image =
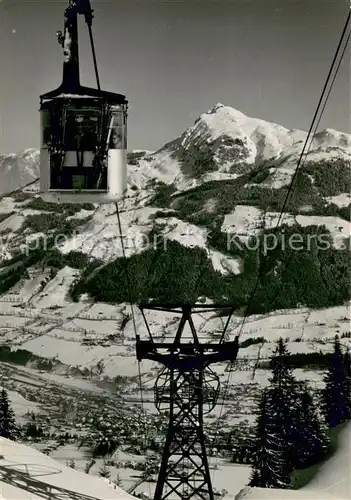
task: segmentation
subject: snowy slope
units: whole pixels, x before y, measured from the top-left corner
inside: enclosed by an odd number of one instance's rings
[[[217,105],[202,116],[177,139],[157,152],[134,151],[129,158],[128,195],[119,208],[127,256],[141,253],[155,243],[149,237],[150,231],[157,227],[157,235],[167,241],[178,241],[183,247],[204,249],[213,267],[225,277],[243,273],[242,260],[209,246],[209,228],[197,222],[192,223],[179,211],[173,214],[168,211],[177,208],[174,200],[183,197],[190,188],[197,187],[208,181],[237,180],[254,167],[264,165],[269,169],[269,178],[260,184],[250,184],[278,189],[290,181],[307,133],[249,117],[228,106]],[[110,304],[95,302],[84,294],[76,304],[69,295],[69,288],[83,270],[74,268],[72,263],[65,265],[53,276],[49,265],[30,263],[27,275],[0,296],[0,333],[2,343],[14,349],[25,349],[37,356],[54,361],[52,370],[39,372],[34,362],[22,367],[1,363],[11,374],[6,378],[16,414],[25,420],[26,405],[44,414],[49,413],[55,395],[66,385],[72,387],[113,381],[115,377],[123,378],[123,394],[128,404],[138,397],[135,384],[128,379],[139,375],[135,353],[135,333],[129,304]],[[222,418],[227,424],[252,423],[257,397],[267,383],[269,372],[263,368],[253,369],[259,354],[263,359],[271,354],[275,342],[280,336],[289,339],[288,348],[293,353],[330,352],[334,333],[344,336],[343,345],[350,345],[349,332],[350,304],[346,303],[314,311],[306,307],[275,311],[269,314],[250,316],[242,330],[241,342],[263,337],[266,341],[240,348],[241,359],[230,378],[231,404],[224,408]],[[62,215],[60,209],[50,213],[47,207],[32,208],[28,206],[38,195],[39,182],[31,182],[38,176],[38,153],[32,150],[19,155],[8,155],[0,160],[1,192],[31,183],[19,192],[0,197],[0,263],[6,263],[19,248],[25,255],[36,249],[37,242],[52,229],[39,231],[25,224],[31,218],[37,218],[38,222]],[[101,268],[122,254],[115,207],[111,205],[87,207],[64,217],[64,222],[77,224],[77,229],[71,236],[63,235],[55,247],[64,255],[74,250],[103,261]],[[277,224],[278,216],[273,210],[265,211],[256,206],[245,205],[244,201],[227,210],[221,209],[221,231],[228,236],[234,234],[243,240]],[[64,481],[55,485],[69,490],[73,484],[82,487],[75,471],[34,452],[33,458],[22,458],[23,448],[3,440],[1,444],[7,465],[12,461],[35,463],[43,467],[59,467],[61,472],[33,478],[33,467],[31,481]],[[311,148],[310,159],[335,162],[335,169],[350,159],[350,135],[328,129],[317,134]],[[336,215],[316,215],[307,211],[298,215],[287,213],[282,222],[289,224],[324,225],[331,231],[335,246],[350,234],[350,222]],[[80,496],[65,491],[65,499],[126,498],[99,479],[85,476]],[[207,147],[213,156],[217,168],[196,178],[184,169],[181,155],[184,151],[190,155]],[[246,484],[248,471],[235,468],[240,480],[233,482],[234,466],[221,466],[214,482],[217,489],[226,488],[232,497]],[[145,406],[149,413],[156,412],[152,392],[158,365],[144,360],[141,367],[145,393]],[[175,320],[167,314],[150,313],[151,330],[158,340],[174,336]],[[198,317],[193,319],[201,340],[212,340],[223,328],[223,319]],[[198,212],[214,218],[223,183],[215,182],[219,190],[208,199],[204,198]],[[321,202],[347,208],[350,202],[349,193],[337,191],[332,196],[320,194],[316,188],[316,194]],[[322,371],[295,369],[297,377],[308,381],[313,388],[318,390],[323,382]],[[166,207],[151,201],[157,190],[157,182],[175,188]],[[16,487],[4,483],[4,499],[23,500]],[[281,492],[249,490],[244,495],[269,495],[261,498],[280,498]],[[142,336],[147,334],[140,311],[134,306],[136,326]],[[242,317],[234,316],[229,330],[232,337],[240,330]],[[229,376],[221,364],[217,371],[222,382],[226,382]],[[71,426],[72,432],[80,432],[81,422],[77,416]],[[0,268],[0,274],[15,270],[18,262]],[[43,388],[56,379],[57,385],[46,393]],[[216,408],[208,418],[215,422],[220,410]],[[313,491],[306,490],[304,499],[315,498]],[[296,492],[286,492],[287,498],[297,499]],[[241,166],[237,172],[232,168],[237,164]]]
[[[186,150],[190,150],[195,146],[199,147],[210,146],[218,166],[218,172],[234,174],[231,168],[234,164],[250,167],[275,159],[280,165],[276,172],[277,181],[283,172],[284,183],[289,181],[302,149],[307,136],[306,132],[299,130],[289,130],[280,125],[255,118],[248,117],[243,113],[231,107],[218,103],[211,109],[200,116],[193,126],[188,128],[180,139],[180,145]],[[326,156],[343,158],[351,160],[351,135],[330,129],[325,129],[314,136],[309,148],[309,159],[318,160]],[[216,174],[210,173],[206,179],[216,178]]]
[[[104,480],[90,475],[84,474],[57,462],[51,458],[31,448],[0,437],[0,495],[2,500],[37,500],[59,498],[70,500],[131,500],[135,498],[114,485],[110,484]]]
[[[185,133],[182,138],[182,144],[185,148],[189,147],[190,143],[212,141],[224,136],[243,141],[248,150],[247,162],[254,163],[257,158],[261,158],[266,159],[275,157],[298,142],[305,139],[306,133],[299,130],[294,130],[290,131],[282,126],[259,119],[249,117],[240,111],[219,103],[206,113],[201,115],[198,121],[190,128]]]
[[[239,493],[234,500],[255,500],[264,499],[271,500],[275,499],[280,500],[344,500],[349,500],[351,496],[351,422],[349,422],[339,437],[339,447],[335,454],[321,466],[313,480],[306,486],[298,490],[265,489],[263,488],[246,488]]]
[[[126,255],[140,254],[155,243],[149,237],[150,231],[157,225],[157,237],[169,241],[176,241],[186,248],[199,247],[205,250],[213,268],[225,276],[243,273],[242,260],[211,248],[208,243],[209,228],[190,223],[178,217],[165,214],[150,201],[155,192],[154,180],[172,184],[178,194],[190,187],[218,177],[228,160],[230,151],[234,151],[234,158],[240,149],[243,157],[249,151],[246,164],[273,157],[280,160],[270,169],[274,171],[269,182],[274,184],[274,174],[279,177],[281,184],[295,169],[293,159],[301,149],[306,133],[298,130],[289,130],[279,125],[250,117],[232,108],[218,104],[198,118],[194,125],[188,128],[179,140],[155,153],[134,151],[129,164],[129,189],[126,199],[119,206]],[[135,367],[120,346],[112,345],[106,340],[111,330],[115,331],[124,320],[127,308],[123,305],[114,313],[105,313],[110,306],[100,305],[107,322],[92,311],[94,306],[84,296],[79,304],[74,304],[69,296],[69,287],[81,272],[68,266],[60,270],[55,278],[50,277],[49,270],[33,266],[28,269],[28,275],[0,297],[0,312],[2,316],[2,334],[14,345],[20,345],[36,354],[47,357],[57,355],[62,362],[70,364],[72,359],[79,359],[81,365],[91,367],[104,358],[105,374],[112,376],[119,372],[128,375]],[[308,310],[285,311],[248,321],[243,334],[244,338],[254,336],[275,339],[280,336],[319,342],[337,333],[346,334],[350,326],[342,318],[349,317],[348,304],[320,311],[323,319],[318,322],[315,314]],[[107,263],[122,255],[115,207],[111,204],[78,211],[65,219],[70,222],[82,223],[72,236],[62,235],[55,247],[65,256],[71,251],[78,251]],[[9,260],[19,248],[26,254],[36,249],[37,241],[48,232],[36,232],[32,228],[21,229],[29,217],[45,218],[51,214],[42,210],[37,210],[26,207],[38,193],[39,185],[35,182],[21,191],[22,198],[10,195],[0,199],[0,261]],[[271,211],[266,212],[255,206],[237,204],[234,210],[222,213],[221,231],[228,237],[235,235],[243,240],[261,233],[262,227],[273,228],[277,223],[279,214]],[[218,171],[210,173],[200,180],[184,173],[176,153],[178,148],[192,149],[195,144],[213,144],[226,150],[217,149]],[[324,225],[330,230],[337,248],[350,234],[351,222],[336,216],[294,215],[286,213],[282,223],[308,225]],[[327,159],[350,155],[351,135],[327,129],[315,135],[313,152]],[[2,163],[2,170],[10,164],[15,169],[12,176],[19,182],[15,174],[17,168],[28,174],[30,162],[38,160],[37,154],[32,150],[19,155],[9,155]],[[343,206],[347,205],[347,192],[324,201]],[[107,345],[84,345],[84,354],[80,359],[78,353],[85,341],[83,337],[85,331],[90,341],[103,342]],[[131,322],[127,321],[122,336],[129,341],[133,338]],[[211,215],[217,200],[204,200],[204,211]],[[239,175],[222,171],[223,175],[233,180]],[[254,356],[258,349],[256,345],[246,349]],[[165,319],[161,318],[157,322],[159,331]],[[12,306],[7,313],[9,304],[20,305],[20,309]],[[235,143],[224,144],[228,137]],[[10,269],[0,267],[0,274]],[[218,325],[212,325],[207,328],[218,329]],[[265,346],[264,351],[270,352],[270,346]],[[76,342],[68,344],[73,336]],[[305,352],[307,345],[300,345]],[[33,169],[30,179],[36,174]],[[113,363],[118,358],[120,365]]]
[[[276,187],[285,182],[296,166],[296,152],[301,150],[306,133],[301,131],[287,129],[279,125],[248,117],[243,113],[232,108],[218,104],[198,118],[195,124],[187,129],[179,140],[155,153],[132,152],[138,156],[129,165],[129,188],[127,197],[120,206],[122,229],[127,256],[142,252],[155,243],[148,236],[154,225],[158,225],[158,237],[178,242],[185,247],[199,247],[204,249],[212,263],[213,268],[223,275],[237,274],[243,271],[240,259],[210,248],[208,244],[208,228],[190,223],[178,217],[160,214],[160,208],[150,203],[156,188],[149,181],[159,181],[173,185],[178,193],[190,187],[224,175],[231,179],[236,178],[237,174],[221,173],[232,151],[236,155],[240,149],[243,157],[249,151],[246,164],[273,157],[280,160],[270,169],[274,171],[269,182],[274,185],[274,175],[278,178]],[[83,223],[74,234],[60,238],[57,248],[63,254],[77,250],[88,256],[98,258],[107,263],[122,255],[115,208],[112,204],[79,211],[67,217],[67,221]],[[54,324],[59,323],[70,308],[76,314],[77,305],[70,305],[68,290],[69,286],[79,273],[70,267],[60,270],[58,275],[50,281],[48,271],[34,267],[29,269],[29,275],[1,297],[2,304],[12,302],[28,305],[23,308],[36,308],[39,315],[49,307],[58,307],[57,313],[47,316],[55,319]],[[39,237],[45,235],[45,231],[38,233],[28,228],[22,229],[24,223],[31,217],[45,218],[48,212],[26,208],[37,194],[39,186],[35,183],[23,190],[19,199],[12,195],[0,199],[0,261],[8,261],[19,247],[24,253],[34,250]],[[223,219],[221,230],[228,236],[234,234],[243,240],[258,234],[263,228],[274,228],[278,220],[278,214],[271,211],[265,213],[259,208],[248,205],[237,204],[234,210],[222,213]],[[174,154],[180,147],[191,149],[196,144],[214,144],[220,148],[228,137],[235,141],[231,145],[225,144],[226,153],[217,150],[218,171],[210,173],[200,180],[183,173],[179,160]],[[327,159],[350,155],[351,135],[327,129],[316,135],[313,145],[314,154]],[[294,215],[287,213],[282,222],[290,224],[297,223],[302,226],[323,224],[331,231],[336,247],[350,235],[351,223],[337,216]],[[20,171],[30,180],[38,173],[37,153],[31,150],[19,155],[8,155],[1,160],[1,171],[13,178],[17,185],[23,183],[15,172]],[[306,337],[321,338],[332,334],[332,324],[322,328],[313,324],[310,329],[306,324]],[[330,198],[326,202],[346,206],[349,199],[346,192]],[[217,200],[205,200],[203,211],[211,214]],[[292,328],[289,332],[292,338],[299,337],[300,333]],[[338,327],[342,333],[349,327],[342,322]],[[34,335],[42,331],[34,325],[31,330]],[[300,312],[301,319],[307,313]],[[40,347],[34,342],[36,350]],[[50,345],[46,342],[39,345]],[[36,166],[31,168],[33,161]]]
[[[39,151],[33,149],[29,149],[20,154],[14,154],[0,155],[0,195],[21,187],[35,180],[39,175]]]
[[[281,217],[279,212],[265,212],[255,207],[244,205],[237,205],[231,213],[225,215],[222,226],[222,230],[228,234],[235,234],[241,241],[248,241],[250,237],[259,235],[264,224],[265,229],[274,229],[278,224],[291,225],[297,224],[303,227],[312,225],[325,226],[330,233],[335,247],[341,248],[346,238],[350,237],[351,233],[351,223],[339,217],[308,215],[293,215],[286,213]]]
[[[328,492],[333,498],[340,500],[348,500],[351,496],[351,422],[349,422],[346,427],[340,435],[338,444],[339,448],[335,455],[322,465],[314,479],[304,488],[305,492],[312,490],[324,492]]]
[[[173,185],[179,190],[191,188],[204,181],[230,179],[234,178],[236,174],[232,167],[234,163],[249,168],[255,165],[260,165],[273,160],[271,185],[276,188],[289,182],[308,133],[300,130],[289,130],[281,125],[250,117],[231,107],[219,103],[198,118],[192,126],[188,127],[182,135],[156,152],[133,150],[129,156],[137,155],[138,159],[129,163],[128,170],[129,176],[128,181],[129,187],[138,187],[139,191],[146,188],[150,181],[158,180]],[[32,149],[19,154],[13,154],[0,156],[0,195],[23,186],[38,177],[39,152]],[[308,156],[309,160],[332,159],[343,159],[351,162],[351,135],[328,128],[317,133],[313,139]],[[190,151],[195,147],[207,146],[211,148],[217,168],[203,176],[200,180],[184,174],[177,153],[182,149]]]

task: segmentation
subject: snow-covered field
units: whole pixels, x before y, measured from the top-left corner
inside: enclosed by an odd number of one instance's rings
[[[49,499],[55,497],[84,500],[110,500],[114,499],[127,500],[134,498],[109,480],[96,477],[93,470],[88,475],[81,472],[84,466],[81,453],[72,447],[61,449],[49,457],[32,448],[0,438],[0,481],[1,497],[5,500],[36,500],[40,498]],[[250,468],[242,465],[226,464],[222,461],[217,462],[218,470],[211,468],[211,474],[213,482],[221,485],[221,489],[225,489],[229,492],[225,498],[234,498],[238,500],[278,499],[307,500],[348,500],[350,491],[350,457],[351,425],[349,424],[341,433],[339,441],[340,445],[335,455],[323,464],[312,481],[306,486],[300,490],[278,490],[246,487],[250,474]],[[145,493],[152,498],[155,483],[141,485],[135,490],[135,494]],[[135,471],[124,469],[119,476],[126,490]],[[121,461],[138,460],[138,458],[121,453],[117,459]],[[74,461],[75,468],[68,467],[63,463],[69,459]],[[98,462],[93,466],[98,469],[102,465]]]
[[[294,225],[297,224],[303,227],[315,225],[318,226],[325,226],[330,233],[334,242],[335,248],[340,248],[346,239],[350,237],[351,233],[351,223],[339,217],[319,216],[299,215],[293,216],[287,212],[280,218],[280,213],[270,212],[265,212],[255,207],[238,205],[232,213],[225,215],[221,230],[232,236],[236,236],[240,239],[246,242],[253,236],[258,236],[264,227],[267,230],[276,228],[278,224]],[[267,242],[267,246],[273,244],[273,242]],[[298,249],[298,246],[292,246],[292,248]],[[296,241],[291,244],[299,245]],[[285,245],[288,245],[288,241],[286,241]],[[230,243],[232,239],[227,240]],[[321,244],[324,244],[321,240]]]
[[[133,345],[135,337],[133,322],[130,317],[130,306],[126,304],[115,306],[101,303],[95,304],[90,302],[74,303],[68,298],[68,289],[78,271],[65,267],[40,290],[37,284],[45,282],[46,274],[25,282],[18,295],[12,293],[0,297],[0,327],[2,338],[7,343],[27,350],[39,356],[57,359],[67,365],[92,368],[100,362],[104,365],[103,374],[111,378],[118,375],[135,375],[137,371]],[[256,357],[260,348],[262,358],[270,356],[275,341],[281,336],[289,340],[289,348],[292,353],[326,350],[330,347],[329,341],[337,334],[342,335],[349,331],[350,304],[316,311],[307,309],[280,311],[266,315],[249,317],[241,329],[242,319],[238,316],[233,316],[228,330],[232,338],[241,330],[241,341],[256,337],[263,337],[267,342],[263,345],[252,345],[240,351],[240,358]],[[153,334],[162,338],[173,334],[176,327],[174,320],[180,320],[180,316],[151,311],[146,313]],[[194,314],[194,321],[200,336],[203,340],[209,339],[213,333],[219,335],[224,327],[223,321],[206,313],[206,315]],[[133,306],[137,330],[146,337],[147,332],[141,313],[137,307]],[[151,362],[143,361],[143,371],[154,370]],[[184,336],[190,336],[190,330],[185,330]]]
[[[34,500],[60,498],[70,500],[128,500],[134,498],[118,487],[101,478],[84,474],[58,462],[32,448],[0,438],[0,495],[3,500]]]
[[[69,367],[78,368],[83,374],[86,369],[97,379],[107,378],[112,381],[116,376],[137,377],[139,366],[135,356],[135,336],[134,325],[130,315],[130,305],[122,304],[115,306],[108,304],[87,302],[73,303],[68,298],[69,275],[72,270],[66,267],[40,291],[33,285],[33,289],[26,283],[27,296],[22,294],[16,303],[14,294],[0,298],[0,329],[3,342],[16,348],[21,348],[43,358],[55,359],[63,363],[56,370],[67,375]],[[253,422],[252,410],[255,406],[260,389],[267,384],[270,371],[256,367],[258,361],[263,361],[270,357],[275,346],[275,342],[280,336],[288,340],[288,349],[292,354],[303,353],[328,352],[332,349],[334,334],[341,336],[350,330],[350,304],[316,311],[307,309],[278,311],[265,315],[258,315],[248,318],[242,329],[242,320],[238,315],[232,318],[228,331],[232,340],[241,330],[240,342],[255,338],[264,338],[264,342],[240,348],[238,361],[231,373],[226,372],[226,364],[215,366],[222,383],[229,382],[234,392],[241,388],[249,397],[241,399],[240,405],[228,406],[225,411],[226,421],[236,424],[242,421]],[[145,311],[151,332],[159,341],[172,339],[180,319],[180,314],[175,315],[153,311]],[[207,313],[193,315],[194,323],[201,341],[208,341],[222,333],[224,326],[224,320]],[[156,363],[144,359],[140,366],[144,390],[144,406],[150,413],[157,413],[153,400],[153,386],[160,366]],[[321,387],[323,373],[312,370],[295,370],[297,377],[307,381],[315,388]],[[147,339],[147,330],[141,313],[137,307],[133,306],[134,317],[137,330],[143,339]],[[132,404],[141,398],[133,393],[124,397]],[[221,411],[219,405],[208,418],[211,422]],[[186,326],[184,333],[185,338],[191,338],[190,328]],[[350,338],[342,338],[343,345],[350,345]],[[60,376],[53,373],[45,373],[45,378]],[[74,386],[74,379],[64,379],[71,382]]]

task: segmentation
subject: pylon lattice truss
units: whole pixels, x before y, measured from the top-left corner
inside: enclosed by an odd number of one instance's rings
[[[160,362],[163,366],[155,385],[155,405],[159,411],[167,409],[169,413],[169,422],[164,449],[155,491],[154,500],[177,499],[188,500],[193,499],[214,500],[214,496],[207,457],[203,424],[204,415],[213,409],[217,401],[219,390],[219,378],[209,365],[216,362],[235,361],[238,350],[238,338],[230,342],[223,342],[228,325],[228,321],[222,333],[220,343],[200,343],[191,314],[210,312],[231,315],[232,307],[225,305],[176,305],[172,306],[139,304],[148,330],[149,340],[142,340],[138,336],[136,349],[138,361],[145,359]],[[144,312],[146,309],[182,315],[173,342],[155,342]],[[191,340],[184,338],[184,328],[188,323],[191,333]]]

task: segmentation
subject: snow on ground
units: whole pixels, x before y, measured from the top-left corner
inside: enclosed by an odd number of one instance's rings
[[[18,231],[21,227],[25,219],[25,217],[26,216],[15,213],[5,219],[1,222],[0,223],[0,231],[6,231],[10,230],[14,232]]]
[[[43,291],[32,299],[32,303],[25,302],[18,305],[6,301],[6,296],[0,299],[0,323],[3,342],[21,347],[30,351],[37,355],[51,358],[55,356],[62,362],[75,366],[94,368],[99,361],[104,367],[103,373],[111,377],[118,375],[136,375],[134,342],[135,336],[134,326],[130,316],[130,306],[126,304],[114,305],[99,303],[93,304],[89,302],[73,303],[67,300],[65,291],[70,280],[60,287],[47,284],[44,289],[48,294],[44,297]],[[260,348],[262,357],[269,356],[279,336],[289,340],[288,346],[291,352],[310,352],[330,349],[332,338],[337,334],[342,335],[350,330],[350,304],[336,307],[313,311],[306,308],[280,311],[264,315],[257,315],[247,318],[241,332],[240,343],[251,338],[263,337],[267,342],[263,347],[259,344],[240,349],[240,357],[256,357]],[[174,337],[174,332],[180,320],[180,315],[155,311],[145,311],[151,332],[157,338],[169,339]],[[224,326],[223,318],[217,318],[211,313],[193,315],[194,324],[202,341],[207,341],[222,334]],[[147,331],[140,311],[135,305],[133,308],[136,327],[142,338],[147,339]],[[232,340],[242,326],[242,317],[233,316],[228,331]],[[69,268],[64,268],[54,279],[56,285],[63,279],[70,276]],[[190,330],[187,326],[184,332],[185,337],[191,337]],[[143,372],[152,368],[143,362]],[[343,343],[349,343],[349,339],[343,339]],[[330,342],[323,346],[322,341]]]
[[[325,148],[332,147],[341,147],[346,149],[350,154],[351,148],[351,135],[344,132],[337,131],[331,128],[327,128],[321,131],[314,134],[312,144],[314,148],[321,146]]]
[[[83,500],[131,500],[135,498],[124,491],[100,478],[77,471],[58,462],[34,449],[0,437],[0,487],[1,497],[5,500],[37,500],[59,498],[70,500],[76,499]]]
[[[282,167],[278,168],[270,168],[270,175],[268,179],[259,184],[255,184],[258,186],[267,187],[274,189],[280,189],[280,188],[290,184],[293,175],[297,164],[297,160],[295,161],[291,161],[289,165],[287,161]]]
[[[48,383],[58,385],[61,387],[71,387],[75,389],[97,393],[103,392],[103,390],[98,387],[92,382],[88,380],[84,380],[77,377],[69,377],[54,373],[50,373],[42,370],[40,373],[36,370],[27,366],[22,366],[20,367],[5,363],[0,363],[1,368],[3,366],[8,369],[13,371],[11,374],[11,380],[16,380],[17,382],[21,382],[25,384],[30,383],[30,385],[34,385],[39,387],[48,385]],[[31,401],[29,405],[33,404]]]
[[[225,274],[232,272],[239,274],[241,267],[241,261],[228,257],[217,251],[207,250],[207,234],[206,230],[176,218],[158,218],[154,220],[158,224],[165,224],[164,228],[150,240],[149,234],[154,224],[150,217],[159,210],[155,208],[144,207],[139,209],[124,211],[120,212],[124,245],[127,256],[144,251],[149,247],[154,248],[163,237],[165,249],[167,244],[167,240],[174,240],[185,246],[192,248],[197,246],[206,250],[212,262],[215,269]],[[83,231],[69,239],[67,237],[63,244],[58,246],[59,250],[65,254],[71,251],[80,251],[94,257],[102,259],[107,262],[123,255],[117,224],[116,213],[100,213],[102,209],[98,209],[93,220],[87,224]]]
[[[43,284],[50,281],[50,272],[49,268],[40,273],[39,274],[37,268],[28,268],[27,270],[30,277],[19,282],[11,289],[11,293],[6,295],[1,298],[3,299],[11,297],[15,300],[16,296],[19,302],[27,302],[31,300],[42,288]],[[55,299],[53,296],[51,300]]]
[[[246,489],[242,491],[234,497],[234,500],[305,500],[345,500],[342,498],[337,498],[331,497],[328,492],[297,490],[283,490],[268,488],[254,488],[250,489]],[[349,497],[346,498],[349,500]]]
[[[218,490],[226,489],[232,497],[247,484],[250,474],[250,467],[246,465],[233,464],[214,457],[209,457],[210,474],[214,488]],[[123,489],[128,490],[136,486],[140,477],[140,471],[132,468],[122,466],[129,461],[136,463],[144,461],[144,457],[128,453],[118,449],[110,458],[121,466],[117,467],[107,466],[111,473],[111,479],[113,479],[118,475],[121,481]],[[51,456],[60,463],[64,464],[71,460],[74,460],[76,469],[83,471],[88,459],[83,446],[79,451],[75,445],[66,445],[52,452]],[[145,481],[135,488],[135,494],[146,492],[152,498],[154,493],[155,485],[155,481]],[[95,463],[90,470],[90,475],[98,475],[99,471],[104,464],[102,459],[97,458]],[[32,444],[37,448],[38,444]]]
[[[239,177],[240,177],[241,174],[235,174],[226,172],[222,172],[217,170],[218,171],[209,172],[205,174],[201,180],[201,182],[197,181],[196,185],[212,181],[216,181],[233,180]],[[232,166],[232,164],[230,161],[230,166]],[[195,183],[194,186],[192,187],[195,187]],[[229,161],[228,164],[229,166]]]
[[[232,496],[236,494],[242,488],[246,486],[249,480],[251,473],[251,467],[249,466],[238,464],[225,464],[222,460],[216,461],[216,465],[218,466],[218,470],[214,470],[211,474],[212,481],[214,486],[219,490],[224,489],[228,491],[228,496]],[[210,467],[212,464],[214,462],[210,459]]]
[[[13,411],[15,412],[16,417],[23,417],[27,412],[31,412],[36,413],[40,411],[39,405],[33,402],[26,399],[20,394],[16,391],[8,390],[7,391]]]
[[[0,198],[0,213],[3,214],[7,214],[13,212],[16,206],[16,202],[15,201],[12,197],[8,196],[6,197]]]
[[[43,335],[23,343],[20,347],[46,359],[56,357],[58,360],[67,365],[82,368],[94,368],[99,362],[103,362],[104,368],[104,374],[112,378],[117,375],[128,376],[133,376],[137,374],[137,361],[135,357],[126,356],[126,352],[124,346],[91,346],[83,345],[76,341],[65,340],[49,335]],[[154,364],[145,360],[145,370],[149,371]]]
[[[344,193],[335,196],[327,197],[326,200],[328,203],[332,203],[338,206],[339,207],[346,207],[350,205],[351,203],[351,194],[349,193]]]
[[[80,251],[93,257],[108,261],[123,256],[120,236],[118,227],[116,210],[114,206],[99,207],[94,215],[94,219],[88,222],[82,231],[71,238],[65,238],[65,241],[57,247],[61,252],[65,254],[71,251]],[[142,207],[142,208],[126,210],[120,212],[123,239],[126,253],[127,256],[144,251],[147,247],[149,243],[148,235],[154,225],[150,218],[157,210],[156,208]]]
[[[261,210],[254,207],[248,206],[237,205],[234,210],[234,211],[229,214],[225,215],[221,229],[224,232],[228,233],[232,236],[236,236],[241,240],[247,241],[250,236],[258,235],[263,227],[263,213]],[[232,239],[230,241],[231,244]]]
[[[185,177],[181,169],[179,161],[172,156],[172,152],[164,150],[160,150],[160,151],[147,158],[142,158],[138,160],[139,166],[128,165],[128,184],[131,186],[136,185],[140,191],[146,191],[150,181],[154,182],[155,180],[169,185],[172,184],[179,191],[194,187],[200,182],[194,179]]]
[[[326,462],[321,466],[318,472],[311,482],[304,488],[304,491],[316,491],[327,492],[334,498],[340,500],[349,500],[351,496],[351,422],[348,423],[339,436],[337,452]]]
[[[229,497],[233,498],[236,493],[247,484],[250,473],[250,469],[248,466],[235,464],[230,464],[224,465],[220,464],[218,470],[211,469],[211,463],[210,466],[210,473],[212,480],[212,484],[215,489],[220,491],[224,489],[228,491],[228,496],[224,497],[226,500]],[[148,494],[150,498],[153,498],[155,487],[155,483],[143,483],[135,489],[135,494],[146,493]],[[125,478],[123,484],[130,485],[136,484],[135,471],[131,470],[131,479],[127,480]],[[170,495],[169,498],[177,498],[177,495]],[[123,469],[120,474],[123,481]],[[166,490],[166,492],[170,492],[170,489]],[[132,475],[134,472],[134,479]]]
[[[197,247],[204,248],[212,262],[214,269],[219,271],[223,274],[233,273],[236,274],[240,273],[241,267],[241,261],[238,259],[231,258],[217,251],[208,250],[207,245],[207,230],[173,217],[165,219],[161,218],[156,218],[155,222],[158,224],[166,224],[165,228],[161,230],[161,234],[157,235],[158,239],[162,235],[164,239],[164,245],[166,249],[167,240],[171,240],[176,241],[183,246],[192,248]]]
[[[78,270],[66,266],[58,272],[54,278],[48,282],[42,291],[34,298],[32,298],[32,302],[33,306],[43,309],[54,305],[56,306],[63,307],[71,303],[69,296],[69,289],[71,285],[78,277],[80,273]]]
[[[228,242],[233,245],[233,238],[237,237],[244,242],[248,242],[249,238],[253,236],[257,237],[263,229],[269,230],[277,227],[280,214],[275,212],[267,212],[266,214],[261,210],[254,207],[238,205],[233,211],[225,216],[221,229],[228,234]],[[292,225],[297,224],[303,227],[312,225],[323,226],[330,232],[336,248],[342,248],[345,238],[349,238],[351,234],[351,223],[338,217],[300,215],[294,216],[290,214],[285,214],[281,220],[280,224]],[[284,245],[289,245],[297,250],[301,247],[301,240],[288,239]],[[322,237],[317,241],[321,248],[326,248],[326,244],[327,239]],[[271,245],[275,243],[267,239],[267,245]]]
[[[292,355],[297,354],[327,353],[331,351],[333,347],[333,342],[332,340],[329,342],[324,344],[320,343],[317,344],[313,342],[303,341],[305,342],[291,342],[287,343],[289,351]],[[248,347],[241,351],[242,352],[241,357],[244,358],[257,358],[259,354],[261,359],[266,359],[271,357],[276,347],[276,345],[272,342],[267,343],[252,345]],[[344,339],[343,345],[351,345],[350,339]]]
[[[264,315],[253,315],[247,318],[242,329],[241,341],[256,337],[263,337],[267,340],[272,342],[277,340],[281,337],[292,340],[300,339],[307,341],[320,340],[342,334],[350,331],[351,303],[349,302],[342,306],[337,306],[325,309],[311,310],[307,308],[284,310],[280,310]],[[242,318],[235,316],[231,319],[230,329],[234,337],[242,326]]]
[[[231,258],[225,255],[218,251],[209,250],[209,255],[211,259],[214,270],[221,272],[223,275],[230,274],[240,274],[242,271],[242,260],[238,259]]]
[[[80,211],[71,216],[69,216],[68,215],[67,220],[78,219],[82,219],[86,218],[91,215],[95,212],[95,208],[94,210],[89,210],[81,209]]]
[[[274,500],[272,499],[283,500],[287,499],[296,500],[329,500],[349,500],[351,489],[351,455],[350,451],[351,435],[351,423],[350,421],[340,434],[339,438],[338,449],[334,455],[321,466],[313,479],[304,487],[298,490],[265,489],[263,488],[245,488],[235,496],[235,500],[256,500],[261,499]]]
[[[339,217],[319,216],[314,216],[300,215],[294,216],[287,214],[288,215],[283,217],[281,223],[284,224],[292,225],[296,223],[304,227],[312,225],[321,226],[325,226],[326,228],[331,234],[336,248],[341,248],[345,238],[349,238],[351,234],[351,223]],[[277,226],[279,215],[278,213],[274,213],[268,212],[265,217],[265,225],[266,229],[271,229]],[[321,240],[321,245],[325,245],[325,242]],[[299,244],[298,240],[295,245]],[[298,249],[297,245],[296,249]]]
[[[166,219],[160,218],[155,219],[156,224],[167,224],[167,226],[162,230],[162,234],[166,239],[178,241],[181,245],[192,248],[197,247],[206,248],[207,234],[206,229],[201,228],[192,224],[190,224],[174,217],[171,217]]]
[[[202,114],[195,124],[186,131],[183,137],[182,146],[188,148],[189,144],[198,140],[205,141],[203,140],[212,141],[222,136],[226,136],[235,139],[239,138],[243,140],[250,153],[248,163],[254,163],[257,157],[268,159],[278,155],[288,147],[292,145],[307,134],[301,131],[290,131],[279,125],[262,120],[248,117],[243,113],[228,106],[218,104],[206,113]]]

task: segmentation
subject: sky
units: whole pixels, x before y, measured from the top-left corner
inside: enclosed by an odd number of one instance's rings
[[[219,102],[237,109],[249,116],[271,121],[289,128],[309,129],[349,8],[349,0],[92,0],[95,16],[93,29],[102,89],[125,94],[129,101],[128,148],[155,150],[177,137],[202,114]],[[39,95],[60,86],[62,75],[62,52],[54,34],[63,28],[63,13],[69,0],[0,0],[0,153],[17,152],[27,148],[39,148]],[[350,132],[350,49],[345,56],[320,126]],[[79,23],[81,83],[96,87],[87,29],[82,18]]]

